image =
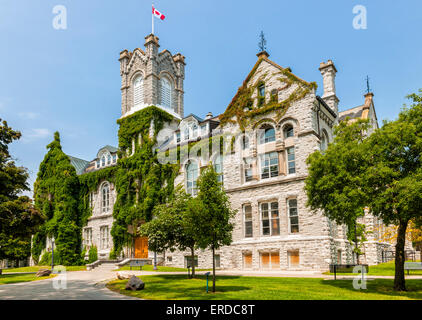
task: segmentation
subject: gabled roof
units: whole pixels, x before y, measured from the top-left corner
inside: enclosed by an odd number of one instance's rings
[[[79,175],[83,174],[90,162],[82,159],[71,156],[68,155],[69,158],[72,165],[75,167],[77,175]]]
[[[355,107],[344,111],[339,112],[339,121],[343,121],[344,120],[348,117],[351,119],[355,119],[362,118],[363,111],[364,105],[360,105],[362,106]]]
[[[204,120],[197,116],[192,113],[190,113],[190,114],[183,118],[182,120],[184,120],[192,116],[193,117],[199,122],[203,122]]]
[[[110,145],[107,145],[99,149],[98,154],[97,152],[97,157],[101,151],[106,150],[110,152],[111,153],[116,153],[118,150],[119,149]]]

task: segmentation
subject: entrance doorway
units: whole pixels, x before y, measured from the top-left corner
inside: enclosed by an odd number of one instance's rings
[[[135,238],[135,258],[148,258],[148,238],[146,237],[137,237],[139,238]]]

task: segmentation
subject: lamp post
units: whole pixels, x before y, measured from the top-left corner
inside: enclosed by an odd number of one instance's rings
[[[51,269],[53,272],[54,266],[54,250],[55,240],[53,235],[52,240],[52,265]]]

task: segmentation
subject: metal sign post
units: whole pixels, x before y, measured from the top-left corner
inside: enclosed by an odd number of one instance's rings
[[[208,293],[208,288],[209,288],[208,284],[210,272],[207,272],[205,273],[206,277],[206,293]]]

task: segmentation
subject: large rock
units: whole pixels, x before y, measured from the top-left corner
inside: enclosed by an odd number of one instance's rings
[[[47,269],[40,269],[36,274],[37,277],[45,277],[50,275],[51,274],[51,270]]]
[[[128,290],[136,291],[137,290],[143,290],[145,286],[145,283],[140,279],[134,275],[133,274],[127,283],[125,289]]]

